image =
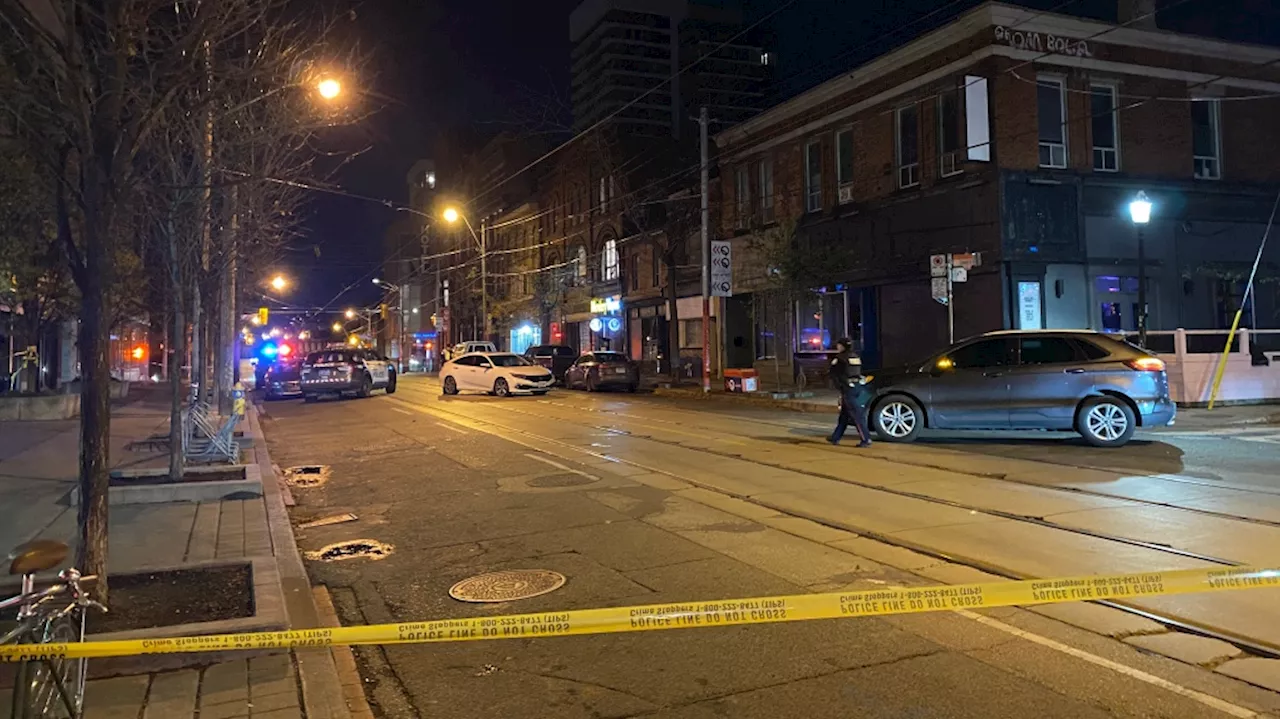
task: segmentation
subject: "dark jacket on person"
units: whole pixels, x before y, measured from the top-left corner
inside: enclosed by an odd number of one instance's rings
[[[834,356],[830,362],[829,375],[834,388],[842,392],[846,392],[850,389],[857,386],[862,376],[861,359],[850,350],[845,350]]]

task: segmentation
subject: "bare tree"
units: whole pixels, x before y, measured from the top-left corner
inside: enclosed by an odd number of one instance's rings
[[[287,20],[287,0],[110,0],[0,0],[0,81],[0,103],[17,141],[54,178],[54,225],[82,300],[78,343],[81,368],[80,542],[78,564],[89,573],[106,577],[108,506],[109,387],[108,336],[120,302],[110,291],[117,278],[139,255],[139,230],[156,226],[145,222],[150,209],[139,203],[156,196],[147,190],[157,158],[191,142],[190,134],[174,130],[213,116],[221,87],[241,88],[236,98],[266,97],[278,91],[273,84],[284,76],[265,71],[251,51],[268,46],[288,56],[271,55],[269,69],[305,66],[305,42],[290,41],[298,29]],[[175,241],[192,230],[189,222],[179,221],[181,202],[160,207]],[[184,185],[211,191],[209,160],[196,156],[203,163],[198,182]],[[221,56],[240,60],[217,63]],[[172,178],[191,179],[182,172]]]

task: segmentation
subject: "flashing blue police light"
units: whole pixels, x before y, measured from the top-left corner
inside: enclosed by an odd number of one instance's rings
[[[266,357],[273,357],[277,355],[278,351],[278,347],[273,343],[267,343],[262,346],[260,353]]]

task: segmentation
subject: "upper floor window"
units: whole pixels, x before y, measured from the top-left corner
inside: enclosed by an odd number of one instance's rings
[[[838,186],[841,190],[839,200],[841,202],[847,202],[846,195],[851,199],[851,192],[847,192],[845,188],[853,183],[854,166],[853,129],[847,128],[837,132],[835,137],[836,141],[836,159],[837,181]]]
[[[805,178],[805,204],[806,212],[816,212],[821,211],[823,205],[822,200],[822,192],[821,141],[813,140],[806,145],[804,162]]]
[[[914,187],[920,183],[919,160],[919,116],[918,105],[912,105],[897,109],[895,126],[896,144],[896,159],[898,175],[898,188]]]
[[[599,206],[602,211],[606,211],[608,206],[607,183],[607,178],[603,176],[599,178],[599,186],[598,190],[599,200]]]
[[[752,211],[751,204],[751,192],[749,174],[749,168],[745,165],[739,165],[735,171],[736,227],[740,229],[748,227]]]
[[[585,281],[588,276],[588,259],[586,247],[582,245],[578,245],[575,252],[573,263],[576,276],[580,282]]]
[[[1039,166],[1049,168],[1065,168],[1067,164],[1065,95],[1065,80],[1059,77],[1041,76],[1037,78],[1037,103],[1039,142]]]
[[[1094,84],[1090,89],[1093,167],[1094,171],[1118,172],[1118,123],[1116,103],[1116,89],[1113,85]]]
[[[961,137],[961,103],[959,90],[955,89],[942,92],[938,98],[939,159],[940,175],[946,177],[963,172],[964,149]]]
[[[771,158],[763,158],[758,165],[758,183],[760,198],[759,203],[762,224],[772,223],[775,218],[774,199],[773,164]]]
[[[602,255],[602,279],[606,281],[616,280],[619,276],[619,259],[616,239],[610,239],[605,242],[604,249]]]
[[[1220,179],[1221,175],[1220,159],[1221,153],[1220,101],[1216,99],[1201,99],[1191,103],[1191,111],[1193,138],[1194,176],[1198,179]]]

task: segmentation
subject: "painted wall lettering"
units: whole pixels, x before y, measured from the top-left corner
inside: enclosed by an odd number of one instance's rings
[[[1002,26],[995,26],[995,38],[997,42],[1001,43],[1020,49],[1081,57],[1093,57],[1092,52],[1087,42],[1053,35],[1012,29]]]

